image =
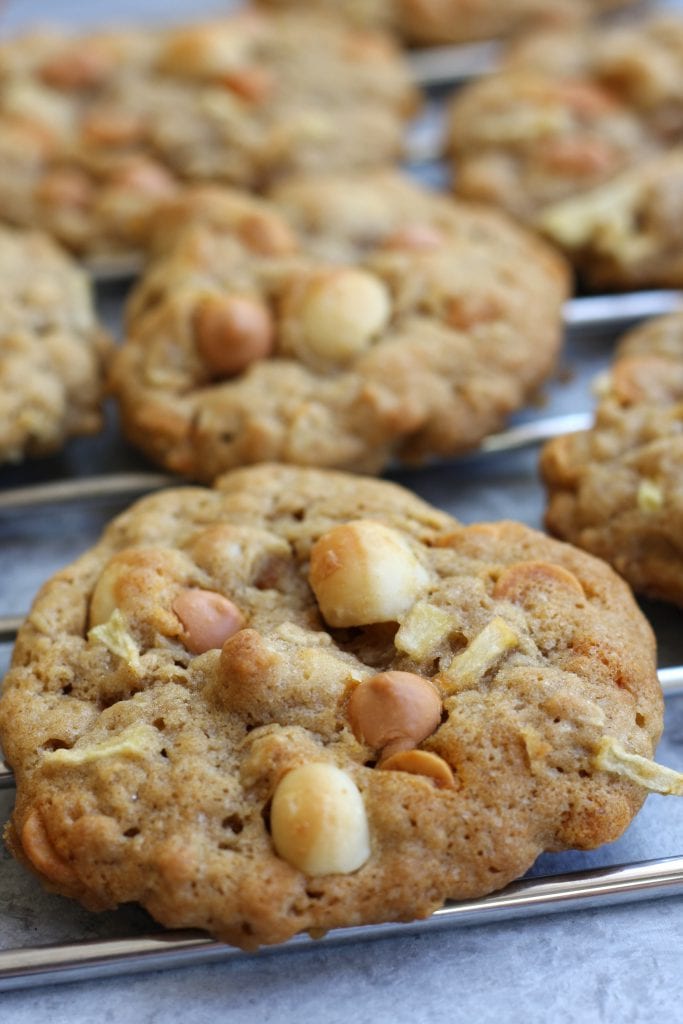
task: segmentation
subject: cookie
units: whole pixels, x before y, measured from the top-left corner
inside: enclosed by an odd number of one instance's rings
[[[533,69],[554,75],[587,75],[599,83],[641,117],[651,131],[664,142],[680,141],[683,127],[683,18],[670,15],[659,15],[631,24],[627,23],[599,28],[586,26],[563,32],[551,30],[525,35],[510,46],[503,60],[507,69]]]
[[[646,160],[614,177],[609,181],[580,195],[549,206],[543,210],[537,221],[539,230],[571,259],[585,283],[593,289],[614,289],[683,286],[683,146]]]
[[[356,30],[325,16],[244,12],[220,20],[168,29],[139,29],[74,37],[53,33],[34,33],[0,45],[0,216],[14,224],[44,227],[77,254],[109,254],[144,247],[150,213],[172,198],[187,181],[214,181],[257,189],[292,171],[365,167],[385,164],[401,155],[404,120],[416,109],[416,94],[405,63],[385,36]]]
[[[544,448],[541,461],[542,475],[548,490],[547,527],[556,534],[607,560],[641,593],[683,605],[683,556],[680,542],[683,526],[683,500],[680,487],[683,471],[683,441],[679,424],[683,399],[683,314],[678,313],[652,321],[630,332],[619,345],[611,372],[600,384],[600,397],[593,429],[555,439]]]
[[[463,90],[452,103],[448,130],[449,148],[455,159],[455,193],[463,198],[491,202],[542,232],[567,255],[577,269],[583,284],[591,288],[678,287],[681,282],[681,244],[677,227],[677,197],[680,191],[680,147],[683,142],[683,19],[652,19],[636,28],[583,29],[574,33],[542,33],[514,46],[503,71]]]
[[[395,32],[409,42],[420,44],[457,43],[503,36],[536,25],[571,22],[619,7],[629,6],[630,0],[516,0],[501,3],[494,0],[341,0],[314,0],[261,0],[264,5],[273,8],[304,8],[308,11],[312,7],[340,13],[357,25],[381,27]]]
[[[531,225],[547,206],[590,189],[651,154],[657,148],[639,118],[599,84],[582,77],[557,77],[535,70],[518,70],[493,75],[461,91],[450,108],[448,129],[449,149],[455,160],[455,191],[459,197],[497,205]]]
[[[276,189],[271,204],[236,193],[197,190],[164,216],[151,267],[132,295],[125,342],[113,361],[111,379],[127,438],[169,469],[195,479],[212,481],[222,470],[267,460],[377,472],[392,459],[416,459],[459,452],[477,445],[535,390],[553,366],[560,339],[562,304],[568,290],[565,267],[551,250],[496,212],[467,206],[429,192],[392,170],[370,175],[297,179]]]
[[[96,432],[101,426],[101,404],[103,389],[103,362],[108,345],[95,317],[88,281],[79,268],[46,237],[36,232],[23,232],[0,227],[0,306],[2,313],[0,332],[0,462],[17,462],[26,456],[43,455],[59,449],[68,437]]]
[[[444,901],[486,894],[524,872],[541,851],[593,847],[620,835],[642,802],[646,785],[666,792],[680,787],[680,778],[648,761],[662,726],[662,701],[655,671],[653,635],[625,584],[601,561],[513,522],[466,527],[393,484],[333,472],[272,465],[239,470],[222,478],[213,490],[186,487],[149,496],[113,521],[99,544],[43,587],[20,633],[0,705],[0,738],[17,780],[17,804],[6,834],[10,847],[51,888],[97,910],[136,900],[168,927],[202,927],[221,939],[249,948],[286,939],[298,932],[426,916]]]

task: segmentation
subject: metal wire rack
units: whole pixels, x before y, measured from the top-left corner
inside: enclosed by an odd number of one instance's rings
[[[393,923],[352,928],[330,933],[323,942],[332,943],[367,941],[417,930],[429,933],[448,927],[483,923],[683,895],[683,855],[523,879],[483,899],[448,904],[427,919],[409,924]],[[204,963],[248,955],[196,932],[157,931],[120,937],[0,950],[0,991]],[[16,511],[139,493],[170,483],[170,477],[155,473],[128,472],[12,487],[0,492],[0,517]],[[584,297],[572,300],[564,308],[567,329],[583,337],[595,332],[614,334],[634,321],[672,311],[682,304],[683,292],[655,291],[624,295]],[[499,48],[493,43],[437,48],[411,57],[414,72],[421,85],[452,85],[489,72],[495,64]],[[548,417],[538,417],[489,438],[481,445],[481,453],[501,454],[538,443],[550,437],[589,425],[589,413],[571,413]],[[132,256],[115,261],[100,261],[89,268],[96,282],[113,282],[133,275],[139,268],[139,260]],[[435,159],[437,127],[411,143],[408,159],[417,166]],[[660,669],[659,678],[666,697],[683,692],[683,666]],[[0,617],[0,644],[10,644],[24,616],[17,613]],[[313,940],[302,935],[284,945],[264,950],[258,955],[309,948]],[[12,771],[0,760],[0,791],[13,788]]]

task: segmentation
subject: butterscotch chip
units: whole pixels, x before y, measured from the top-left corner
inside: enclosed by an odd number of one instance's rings
[[[424,44],[463,42],[507,35],[528,28],[552,24],[571,24],[588,16],[618,7],[628,6],[631,0],[492,0],[312,0],[261,0],[264,6],[282,8],[325,9],[344,16],[359,27],[378,26],[391,29],[410,42]]]
[[[101,405],[103,393],[103,362],[109,347],[97,323],[86,276],[49,239],[37,233],[26,233],[4,228],[0,230],[0,306],[2,310],[2,325],[0,329],[0,462],[16,462],[27,456],[42,455],[59,449],[70,436],[94,433],[102,426]]]
[[[269,460],[376,472],[392,458],[414,459],[466,451],[495,429],[534,391],[553,365],[561,334],[561,307],[568,288],[565,267],[549,248],[496,213],[464,205],[429,192],[394,171],[361,175],[301,177],[275,188],[271,203],[233,192],[205,188],[192,191],[166,210],[154,239],[155,258],[131,297],[126,340],[113,361],[112,382],[128,437],[167,468],[206,481],[230,467]]]
[[[548,494],[546,521],[548,529],[609,561],[639,591],[683,606],[683,557],[680,547],[680,527],[683,505],[680,483],[683,470],[683,437],[681,433],[681,412],[683,400],[683,315],[675,314],[652,321],[627,334],[620,344],[598,403],[593,429],[553,440],[543,449],[541,467]]]
[[[0,44],[0,217],[16,225],[43,228],[76,253],[90,256],[144,250],[151,218],[184,182],[213,182],[256,189],[295,171],[338,170],[382,166],[400,157],[403,149],[403,125],[418,103],[407,65],[389,37],[368,31],[365,46],[358,46],[358,32],[323,12],[251,12],[183,26],[105,31],[76,37],[55,31],[32,33]]]
[[[448,898],[461,899],[488,893],[525,872],[541,851],[592,847],[620,835],[650,787],[680,792],[681,779],[650,761],[661,727],[662,701],[656,675],[653,636],[626,586],[602,561],[512,522],[466,527],[393,484],[326,471],[269,465],[224,475],[213,489],[187,488],[157,493],[134,505],[110,525],[99,544],[43,587],[21,631],[0,702],[0,740],[17,779],[17,803],[6,837],[11,849],[49,885],[97,909],[137,900],[166,926],[203,928],[244,948],[284,940],[297,932],[426,915]],[[359,520],[381,524],[422,566],[428,586],[393,624],[326,625],[309,579],[312,552],[321,539]],[[216,607],[239,629],[223,640],[225,618],[210,619]],[[421,621],[429,636],[424,646],[417,641]]]

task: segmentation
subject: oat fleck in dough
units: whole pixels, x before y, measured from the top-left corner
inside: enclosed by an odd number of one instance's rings
[[[49,239],[39,234],[0,228],[0,304],[2,319],[0,331],[0,462],[17,462],[27,456],[44,455],[59,449],[68,437],[96,432],[101,426],[101,404],[103,388],[103,360],[109,346],[96,321],[87,277]]]
[[[301,177],[278,186],[270,204],[230,191],[196,190],[165,213],[156,242],[156,256],[130,301],[126,341],[113,363],[112,382],[128,438],[169,469],[208,482],[228,468],[267,460],[376,472],[392,458],[409,459],[451,454],[473,447],[531,395],[553,367],[562,332],[562,304],[568,289],[566,266],[550,248],[497,213],[432,194],[394,171],[361,175]]]
[[[234,471],[209,490],[188,487],[147,497],[114,521],[96,547],[44,586],[20,634],[0,705],[2,746],[17,778],[17,805],[6,834],[10,847],[48,886],[97,910],[136,900],[167,926],[204,928],[221,939],[249,948],[286,939],[296,932],[426,916],[448,898],[469,898],[497,889],[526,870],[541,851],[592,847],[618,837],[642,802],[645,786],[677,792],[681,779],[649,762],[662,726],[662,707],[651,631],[624,583],[603,562],[513,522],[465,527],[395,485],[332,472],[271,465]]]
[[[656,319],[629,333],[619,345],[611,372],[600,380],[600,397],[593,429],[555,439],[543,448],[541,469],[548,491],[547,525],[552,532],[609,561],[638,591],[683,606],[683,491],[683,434],[680,427],[683,397],[683,313]]]
[[[261,0],[265,6],[284,8],[326,9],[349,18],[353,23],[364,26],[373,25],[393,30],[409,42],[421,44],[456,43],[506,35],[532,26],[573,23],[595,14],[629,5],[633,0],[504,0],[381,0],[280,0]]]
[[[384,165],[399,157],[403,149],[403,123],[415,110],[418,98],[406,65],[390,40],[375,32],[357,30],[321,14],[260,13],[251,11],[207,22],[162,29],[144,28],[71,36],[55,31],[35,32],[0,44],[0,216],[14,224],[45,228],[76,253],[109,255],[145,247],[149,217],[189,181],[211,181],[257,189],[293,171],[331,170]]]

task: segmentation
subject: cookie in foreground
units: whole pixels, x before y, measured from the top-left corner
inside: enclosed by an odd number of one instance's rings
[[[166,468],[203,482],[243,464],[271,461],[374,472],[393,460],[418,460],[466,451],[503,425],[507,416],[530,398],[553,369],[562,336],[562,306],[569,290],[566,264],[550,247],[500,213],[432,193],[394,170],[353,175],[321,175],[292,179],[275,188],[269,202],[228,190],[200,189],[188,193],[162,217],[151,264],[131,296],[125,342],[113,361],[111,379],[127,437]]]
[[[683,314],[677,313],[648,322],[627,334],[619,345],[611,371],[599,380],[599,399],[593,428],[548,442],[542,453],[541,471],[549,493],[545,524],[553,533],[580,546],[609,561],[639,592],[683,606],[683,556],[680,551],[683,528],[681,405],[683,398]]]
[[[136,900],[169,927],[197,927],[245,948],[282,941],[299,932],[427,916],[445,900],[473,897],[498,889],[527,870],[541,851],[594,847],[623,833],[650,788],[678,792],[681,779],[650,761],[662,724],[662,699],[655,672],[654,637],[625,584],[601,561],[513,522],[465,526],[394,484],[327,471],[265,465],[224,475],[213,490],[190,488],[166,491],[138,502],[111,524],[99,544],[43,587],[20,633],[0,705],[0,734],[17,782],[17,804],[5,836],[12,850],[50,888],[97,910]]]
[[[0,306],[2,310],[2,325],[0,329],[0,462],[17,462],[28,456],[44,455],[59,449],[70,436],[97,432],[102,424],[101,405],[104,387],[104,359],[109,346],[96,320],[89,283],[82,271],[48,238],[37,232],[23,232],[5,227],[0,229]]]

